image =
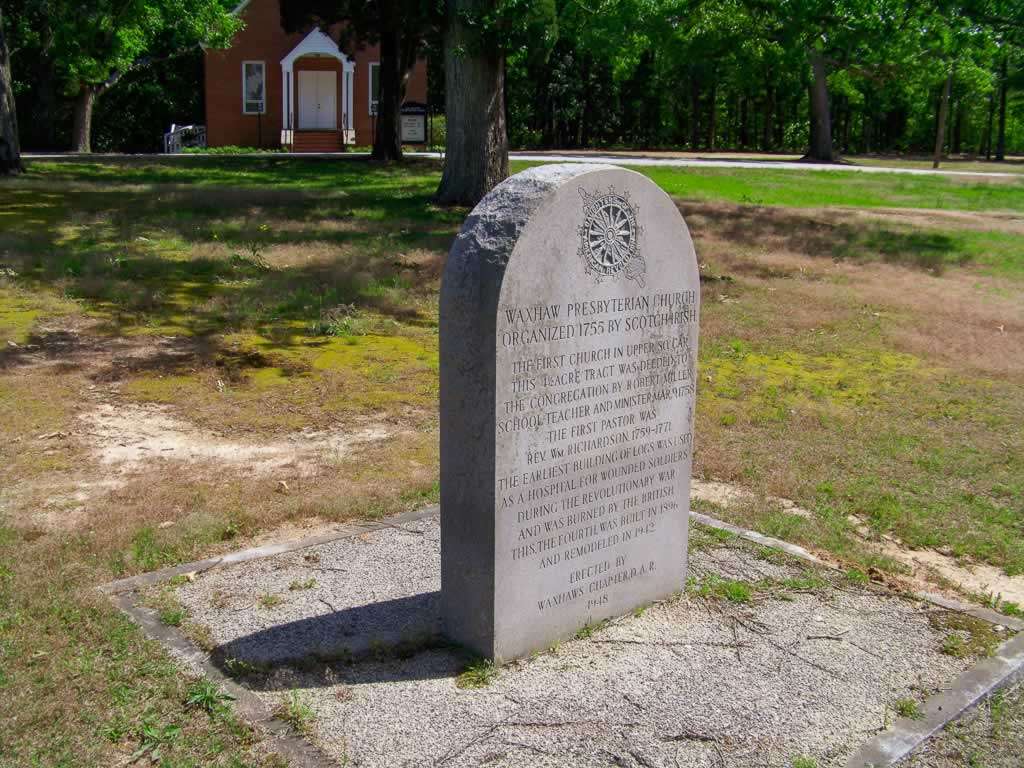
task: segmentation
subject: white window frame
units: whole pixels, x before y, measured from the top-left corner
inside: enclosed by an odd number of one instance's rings
[[[267,70],[265,61],[255,60],[244,60],[242,64],[241,93],[242,91],[242,114],[265,114],[267,105]],[[258,110],[252,110],[248,109],[248,103],[255,100],[248,99],[246,91],[246,70],[249,65],[259,65],[262,71],[263,78],[262,83],[263,87],[262,100],[260,100],[261,108]]]
[[[380,77],[379,71],[380,69],[380,62],[368,62],[368,114],[375,117],[378,113],[379,97],[375,100],[372,86],[373,82],[373,72],[376,67],[378,74],[378,84]]]

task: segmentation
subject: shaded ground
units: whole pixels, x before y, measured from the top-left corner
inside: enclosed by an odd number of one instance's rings
[[[293,531],[410,509],[437,498],[437,290],[447,247],[466,211],[434,209],[435,164],[385,170],[360,162],[191,158],[188,165],[150,161],[33,163],[34,173],[0,186],[0,666],[0,691],[12,705],[0,717],[8,762],[95,765],[121,761],[168,728],[163,751],[176,760],[225,765],[240,755],[254,763],[252,738],[184,704],[187,687],[91,589],[96,583],[230,549],[283,526]],[[766,171],[675,172],[650,174],[678,196],[701,256],[703,307],[695,468],[700,480],[744,493],[719,507],[714,494],[702,501],[715,515],[796,542],[889,581],[907,577],[902,554],[939,556],[958,568],[1015,578],[1024,571],[1024,400],[1024,239],[1019,235],[1024,186],[914,177],[866,179]],[[977,596],[1006,611],[1018,610],[1001,595]]]

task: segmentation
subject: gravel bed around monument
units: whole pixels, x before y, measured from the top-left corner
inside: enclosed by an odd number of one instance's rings
[[[690,586],[683,595],[583,632],[545,652],[484,674],[479,688],[459,687],[459,676],[471,660],[462,652],[438,644],[439,524],[433,517],[281,555],[206,572],[175,590],[194,625],[203,627],[220,663],[256,670],[241,681],[272,706],[295,691],[317,714],[312,738],[332,757],[354,766],[600,766],[787,766],[797,755],[813,758],[819,766],[840,766],[862,743],[896,719],[898,702],[920,701],[950,683],[972,661],[941,652],[947,632],[937,606],[852,583],[837,575],[736,539],[705,535],[697,525],[691,535]]]
[[[208,627],[217,643],[216,655],[224,660],[238,659],[255,666],[322,658],[340,658],[437,634],[440,580],[437,519],[433,518],[344,538],[305,550],[253,561],[237,567],[213,570],[179,590],[179,598],[195,622]]]

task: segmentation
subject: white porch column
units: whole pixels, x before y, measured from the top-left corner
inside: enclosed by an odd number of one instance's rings
[[[354,126],[353,106],[354,102],[353,94],[354,86],[354,62],[346,56],[343,60],[343,76],[345,84],[343,98],[344,96],[345,130],[352,130]]]
[[[293,71],[291,67],[291,62],[282,62],[282,143],[290,142],[291,138],[291,133],[294,129],[294,123],[292,116],[294,113],[294,95],[292,91],[294,83],[293,75]]]

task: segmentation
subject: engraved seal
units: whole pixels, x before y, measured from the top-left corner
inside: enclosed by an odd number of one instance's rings
[[[646,264],[639,254],[638,242],[641,229],[637,222],[637,207],[630,202],[628,194],[617,193],[612,186],[605,192],[589,193],[581,187],[579,193],[583,200],[583,223],[579,226],[580,243],[579,252],[587,272],[600,279],[622,273],[629,279],[635,280],[642,288],[645,283]]]

